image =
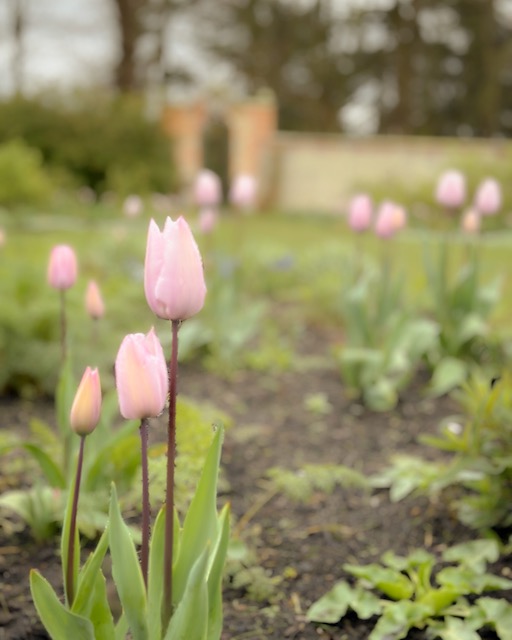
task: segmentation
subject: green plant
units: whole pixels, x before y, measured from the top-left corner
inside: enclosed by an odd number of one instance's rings
[[[484,539],[449,547],[442,553],[443,566],[434,572],[437,562],[435,556],[422,549],[414,551],[404,558],[389,551],[381,556],[382,564],[373,563],[365,566],[344,564],[343,569],[357,580],[354,585],[344,580],[336,583],[330,591],[312,605],[306,614],[309,621],[335,624],[351,610],[362,620],[376,615],[380,617],[367,640],[399,640],[406,637],[410,629],[426,629],[428,637],[441,639],[474,640],[479,638],[475,630],[490,626],[501,640],[511,640],[509,622],[512,618],[512,605],[503,599],[492,599],[479,596],[486,591],[507,590],[512,588],[512,581],[487,572],[487,563],[499,559],[500,545],[494,539]]]
[[[400,500],[413,492],[434,495],[450,487],[459,487],[464,490],[451,495],[451,500],[462,522],[474,528],[481,529],[489,527],[509,527],[512,523],[512,511],[510,507],[512,496],[512,376],[507,372],[490,388],[488,378],[476,373],[454,394],[464,412],[464,416],[452,416],[442,422],[439,436],[421,436],[420,441],[450,454],[441,461],[427,461],[417,456],[395,456],[390,467],[374,478],[374,485],[390,487],[391,500]]]
[[[388,267],[381,271],[366,268],[357,276],[355,282],[344,290],[342,302],[345,335],[344,343],[335,353],[342,377],[351,392],[361,397],[365,404],[372,409],[382,411],[392,409],[396,404],[401,390],[405,388],[424,357],[436,344],[437,330],[434,322],[411,315],[403,306],[403,280],[391,274]]]
[[[467,244],[467,259],[453,277],[450,270],[450,255],[452,248],[448,238],[444,238],[439,245],[439,254],[436,262],[427,253],[425,259],[425,270],[430,298],[429,313],[439,326],[439,339],[437,349],[431,351],[429,358],[433,373],[430,389],[431,395],[440,395],[457,386],[465,380],[469,372],[469,363],[482,361],[482,350],[492,347],[492,337],[488,320],[500,297],[502,279],[498,277],[486,285],[482,285],[480,263],[477,245]]]
[[[36,206],[48,203],[54,191],[54,186],[50,177],[45,171],[42,161],[41,153],[36,149],[30,147],[20,140],[11,140],[0,145],[0,204],[5,206],[24,205]]]

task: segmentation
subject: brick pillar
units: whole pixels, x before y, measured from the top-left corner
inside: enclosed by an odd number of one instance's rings
[[[203,129],[207,114],[204,102],[197,102],[183,105],[168,105],[164,107],[162,118],[163,129],[172,140],[174,157],[177,172],[180,183],[186,187],[192,183],[199,170],[203,168]]]
[[[277,111],[274,96],[270,93],[263,93],[253,99],[231,105],[227,117],[227,124],[229,132],[229,173],[231,177],[241,173],[246,173],[256,176],[260,184],[260,200],[265,198],[266,183],[265,166],[277,127]]]

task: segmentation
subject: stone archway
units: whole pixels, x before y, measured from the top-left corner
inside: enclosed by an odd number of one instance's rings
[[[172,140],[174,156],[180,183],[186,189],[192,184],[198,172],[206,166],[217,172],[226,183],[238,174],[249,174],[255,176],[260,184],[260,199],[265,200],[265,191],[268,181],[264,167],[269,157],[277,128],[277,108],[272,92],[262,92],[251,99],[227,104],[220,116],[209,109],[208,103],[202,100],[194,102],[168,105],[163,109],[162,120],[163,128]],[[213,140],[211,150],[208,141],[209,129],[214,138],[218,136],[218,141]],[[216,143],[218,158],[213,158]],[[227,151],[221,148],[224,143],[227,147]]]

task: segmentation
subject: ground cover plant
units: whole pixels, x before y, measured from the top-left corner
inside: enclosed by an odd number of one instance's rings
[[[187,216],[205,257],[206,282],[212,297],[196,320],[208,339],[184,349],[179,366],[179,386],[183,404],[178,426],[190,418],[186,431],[197,436],[198,424],[211,433],[209,422],[228,415],[219,488],[221,504],[229,499],[234,517],[224,580],[224,627],[221,638],[367,638],[391,616],[389,593],[370,590],[375,566],[383,560],[416,590],[397,600],[403,610],[423,597],[421,588],[437,593],[448,588],[456,599],[388,633],[417,640],[431,637],[506,638],[510,575],[506,525],[499,530],[504,541],[485,557],[490,566],[471,567],[472,575],[447,586],[448,563],[461,572],[474,553],[467,548],[456,558],[456,545],[486,537],[457,519],[451,502],[415,493],[393,502],[387,488],[371,480],[387,469],[393,452],[400,451],[435,464],[447,463],[445,455],[420,443],[419,435],[436,437],[440,423],[456,411],[455,397],[430,393],[429,359],[419,359],[388,410],[375,411],[343,381],[336,356],[348,337],[342,297],[351,283],[343,266],[352,259],[354,238],[343,220],[284,217],[239,217],[224,211],[212,232],[201,236],[200,217],[190,211]],[[161,229],[166,217],[149,210],[138,218],[123,218],[120,210],[102,206],[101,224],[96,210],[81,210],[82,222],[72,231],[64,225],[55,233],[52,217],[31,218],[8,228],[3,260],[33,263],[36,282],[28,297],[35,307],[45,283],[44,265],[52,245],[72,241],[82,265],[76,283],[67,296],[68,336],[74,360],[75,385],[94,348],[99,352],[105,386],[115,399],[112,365],[123,336],[153,323],[167,354],[177,342],[168,336],[168,323],[154,318],[144,301],[144,239],[151,216]],[[21,520],[4,507],[1,512],[0,572],[7,604],[0,616],[8,638],[45,636],[28,593],[28,567],[38,567],[60,599],[64,596],[55,540],[37,544]],[[388,239],[365,234],[361,252],[368,264],[379,265],[385,252],[393,256],[393,269],[408,264],[400,290],[413,314],[426,309],[422,248],[437,250],[439,235],[404,231]],[[23,385],[11,374],[15,360],[5,374],[11,390],[22,394],[23,402],[4,399],[2,409],[20,438],[29,436],[28,423],[37,416],[52,429],[58,429],[53,401],[42,403],[39,394],[47,382],[40,361],[32,363],[34,372]],[[367,620],[356,608],[335,620],[313,620],[310,607],[341,580],[359,593],[362,602],[377,598],[380,607]],[[509,239],[507,233],[484,236],[479,244],[483,282],[503,274]],[[37,464],[15,454],[12,435],[3,431],[8,448],[3,451],[2,490],[26,489],[31,481],[23,473]],[[149,477],[158,483],[151,501],[161,501],[165,485],[165,445],[155,434],[164,421],[157,419],[149,431]],[[139,464],[125,491],[117,493],[136,539],[144,548],[140,527]],[[51,335],[45,345],[59,370],[59,301],[57,295],[47,310]],[[105,303],[105,314],[94,321],[85,311],[84,296],[91,277],[99,284]],[[502,329],[510,311],[506,296],[489,319],[489,329],[507,349]],[[81,570],[80,585],[109,542],[106,536],[83,545],[82,563],[95,547],[100,550]],[[107,563],[105,596],[115,621],[121,614]],[[454,267],[466,264],[466,240],[456,235],[450,256]],[[197,481],[178,476],[185,511]],[[113,502],[110,515],[126,543],[124,556],[135,558]],[[19,249],[38,245],[31,233],[44,221],[45,232],[37,240],[45,246],[27,255]],[[498,374],[476,361],[482,385]],[[503,463],[481,438],[482,446],[506,474]],[[178,445],[178,455],[197,444],[184,438]],[[484,595],[474,584],[485,579],[492,590]],[[88,435],[84,463],[93,451],[93,434]],[[221,284],[232,272],[236,275],[227,294]],[[192,317],[179,329],[186,347],[186,325],[194,327]],[[201,459],[205,454],[209,438],[201,436]],[[163,525],[160,517],[152,532],[158,539]],[[225,333],[226,353],[215,341]],[[30,328],[23,333],[28,343],[34,339]],[[130,624],[145,626],[143,614]],[[236,265],[233,271],[222,272],[221,265]],[[501,409],[492,420],[507,420]],[[106,429],[120,429],[113,419]],[[110,270],[106,254],[115,256]],[[429,588],[426,567],[433,571]],[[203,410],[205,399],[214,409]],[[490,393],[499,393],[500,380]],[[511,284],[503,278],[504,293]]]

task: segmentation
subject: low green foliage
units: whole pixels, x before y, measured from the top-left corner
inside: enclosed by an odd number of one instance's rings
[[[48,203],[53,193],[54,186],[51,178],[45,170],[43,166],[41,153],[36,149],[28,146],[20,140],[11,140],[0,145],[0,205],[11,207],[16,205],[37,206]]]
[[[451,495],[451,499],[461,521],[474,528],[505,527],[512,525],[512,463],[512,376],[506,372],[494,386],[490,386],[488,378],[476,374],[455,394],[464,412],[464,416],[453,416],[443,422],[439,436],[421,436],[422,442],[448,453],[450,457],[434,462],[415,456],[395,456],[390,467],[374,478],[374,485],[390,487],[391,500],[399,500],[414,492],[436,494],[450,487],[459,487],[465,490]]]
[[[445,639],[470,640],[479,638],[475,631],[488,626],[494,629],[500,640],[512,639],[511,627],[507,624],[512,618],[512,605],[503,599],[493,599],[479,596],[488,591],[505,590],[512,588],[512,581],[486,572],[488,562],[494,562],[500,555],[500,545],[495,539],[484,539],[447,548],[442,555],[443,565],[437,570],[437,558],[423,549],[414,551],[406,557],[398,556],[389,551],[381,555],[382,564],[361,565],[345,564],[342,568],[357,580],[354,585],[344,581],[339,582],[326,594],[311,606],[306,615],[310,621],[331,624],[337,623],[351,609],[360,619],[368,619],[376,615],[380,617],[367,640],[403,640],[411,629],[426,629],[428,637]]]

